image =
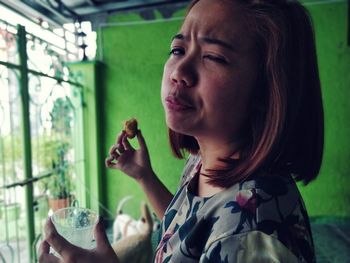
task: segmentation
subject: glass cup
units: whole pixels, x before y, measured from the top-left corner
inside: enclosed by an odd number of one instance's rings
[[[74,245],[87,249],[92,249],[95,244],[93,234],[94,227],[98,221],[98,214],[92,210],[86,208],[76,207],[69,207],[57,210],[52,216],[52,221],[58,233],[63,237],[69,242]]]

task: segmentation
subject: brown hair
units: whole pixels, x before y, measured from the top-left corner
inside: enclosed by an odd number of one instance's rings
[[[259,86],[254,95],[249,120],[248,136],[245,143],[240,150],[241,158],[237,161],[227,158],[219,159],[228,164],[228,169],[217,169],[207,170],[210,184],[223,187],[228,187],[235,183],[246,179],[259,169],[265,169],[272,173],[288,172],[293,174],[297,182],[301,180],[306,184],[317,177],[322,162],[324,129],[323,124],[323,111],[321,90],[318,70],[314,35],[311,18],[308,12],[299,2],[292,0],[231,0],[240,4],[244,10],[250,27],[256,37],[256,45],[259,49],[262,68],[259,80]],[[179,158],[184,158],[184,150],[194,154],[198,153],[199,145],[194,137],[177,133],[169,129],[169,140],[174,155]],[[188,6],[190,10],[200,0],[195,0]]]

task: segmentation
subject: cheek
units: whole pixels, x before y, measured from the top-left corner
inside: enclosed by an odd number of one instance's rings
[[[215,81],[210,86],[206,91],[206,96],[209,101],[212,105],[216,106],[219,108],[222,106],[227,105],[227,103],[235,101],[239,94],[238,93],[238,85],[237,81],[221,81],[225,78],[224,77],[220,78],[219,78]]]
[[[211,99],[212,104],[212,108],[214,108],[217,115],[226,117],[227,115],[231,115],[236,111],[237,103],[236,95],[234,94],[226,94],[226,96],[221,96],[221,93],[220,95],[212,96],[212,101]]]
[[[223,82],[217,81],[215,88],[208,89],[206,93],[207,103],[209,103],[211,108],[216,110],[215,111],[218,115],[222,114],[226,116],[229,114],[232,116],[242,113],[242,111],[245,111],[247,99],[249,96],[248,88],[243,82],[238,79],[234,79],[233,81]]]
[[[164,105],[164,101],[165,97],[169,94],[169,70],[167,66],[167,64],[165,64],[163,71],[163,75],[161,85],[161,96],[162,102]]]

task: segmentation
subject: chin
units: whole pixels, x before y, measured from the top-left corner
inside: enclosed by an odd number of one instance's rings
[[[169,118],[167,118],[166,121],[167,127],[174,131],[178,133],[183,133],[183,129],[184,130],[182,125],[177,122],[173,120],[169,120]]]
[[[167,118],[166,121],[167,127],[173,131],[177,133],[184,134],[182,135],[194,136],[193,128],[190,121],[189,125],[186,124],[189,124],[183,121],[180,121],[169,118]]]

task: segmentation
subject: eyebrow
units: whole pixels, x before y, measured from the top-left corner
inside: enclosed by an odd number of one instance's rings
[[[230,44],[226,42],[216,38],[204,37],[200,39],[202,41],[209,44],[218,45],[223,47],[232,51],[233,51],[237,50]],[[187,40],[187,37],[182,34],[177,34],[171,39],[173,40],[177,39],[182,40]]]

